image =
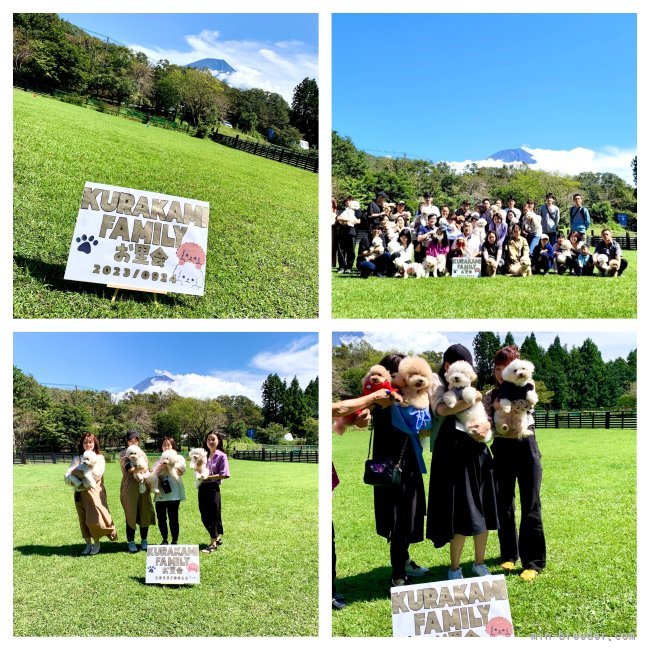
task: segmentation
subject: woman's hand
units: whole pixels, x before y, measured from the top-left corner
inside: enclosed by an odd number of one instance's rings
[[[385,408],[394,404],[401,404],[403,400],[402,396],[395,392],[385,389],[385,392],[381,390],[374,393],[375,397],[374,402],[375,403],[382,408]]]

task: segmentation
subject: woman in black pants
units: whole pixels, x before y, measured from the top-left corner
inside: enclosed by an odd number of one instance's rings
[[[177,482],[171,476],[161,480],[159,486],[160,492],[154,495],[154,502],[159,529],[162,537],[161,545],[168,544],[168,535],[171,530],[171,544],[177,544],[179,533],[179,524],[178,515],[180,502],[186,499],[184,486],[181,478],[185,470],[185,459],[179,455],[181,462],[177,468],[179,479]],[[176,443],[172,437],[164,437],[161,443],[161,451],[177,450]],[[152,473],[156,472],[160,462],[159,460],[152,469]],[[169,520],[169,529],[166,521]]]
[[[426,507],[423,479],[411,438],[393,426],[390,408],[377,406],[372,409],[372,420],[374,441],[373,450],[373,459],[391,459],[397,462],[403,451],[402,474],[402,483],[397,487],[374,487],[374,503],[376,532],[390,543],[390,555],[392,571],[392,586],[400,586],[411,583],[408,576],[421,576],[429,573],[427,569],[419,566],[409,558],[409,545],[424,540],[424,518]],[[400,362],[405,356],[400,354],[388,354],[380,362],[389,372],[396,373]]]
[[[500,545],[501,567],[507,570],[514,570],[517,559],[521,559],[523,570],[519,577],[526,581],[533,581],[546,566],[546,547],[541,515],[541,505],[540,492],[542,476],[541,456],[534,433],[534,421],[531,414],[529,418],[529,429],[533,430],[533,435],[520,439],[501,436],[496,437],[491,448],[494,458],[494,476],[497,489],[497,504],[500,527],[498,533]],[[514,346],[508,346],[496,352],[494,364],[494,375],[498,386],[485,394],[484,403],[491,417],[498,404],[503,369],[512,361],[519,358],[519,350]],[[515,486],[518,481],[519,486],[521,517],[518,536],[515,518]]]
[[[228,460],[223,447],[223,441],[220,435],[216,431],[207,435],[203,443],[203,448],[208,452],[207,467],[209,474],[200,484],[198,492],[198,504],[202,522],[211,538],[210,544],[202,551],[206,553],[213,553],[222,543],[223,527],[221,513],[221,496],[220,489],[221,481],[230,477]]]

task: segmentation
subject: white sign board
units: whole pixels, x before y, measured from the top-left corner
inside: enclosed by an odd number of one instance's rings
[[[452,277],[468,277],[475,278],[480,277],[481,271],[481,262],[480,258],[452,258]]]
[[[200,584],[200,576],[199,545],[177,545],[149,545],[147,549],[145,584]]]
[[[455,637],[497,636],[512,637],[514,634],[505,578],[501,575],[452,580],[391,588],[391,598],[393,629],[393,637],[418,636]]]
[[[163,293],[171,292],[203,296],[204,291],[209,215],[209,203],[195,200],[132,189],[87,182],[85,186],[69,253],[64,279],[96,283],[122,288]]]

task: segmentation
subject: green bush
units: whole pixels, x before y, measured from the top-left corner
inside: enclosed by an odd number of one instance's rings
[[[83,106],[86,101],[86,97],[81,96],[76,94],[62,94],[59,98],[63,102],[79,106]]]

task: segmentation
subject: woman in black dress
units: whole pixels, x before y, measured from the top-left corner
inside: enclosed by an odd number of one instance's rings
[[[392,571],[392,586],[400,586],[410,583],[409,576],[421,576],[427,574],[428,570],[415,564],[409,557],[409,545],[424,540],[425,494],[421,470],[410,437],[393,426],[390,408],[377,406],[372,410],[373,442],[373,458],[398,460],[403,451],[401,484],[397,487],[374,487],[374,503],[376,532],[390,543],[390,555]],[[379,362],[392,374],[396,373],[400,362],[406,355],[396,354],[389,354]]]
[[[541,515],[541,503],[540,492],[542,476],[541,456],[534,433],[534,420],[531,414],[528,428],[533,431],[533,435],[520,439],[503,436],[496,437],[491,447],[494,457],[494,475],[497,491],[498,514],[500,523],[499,538],[502,568],[512,571],[519,557],[524,570],[519,576],[526,581],[533,581],[546,566],[546,547]],[[521,357],[516,346],[507,346],[496,353],[494,363],[494,373],[497,387],[485,394],[484,403],[489,415],[493,418],[495,407],[498,403],[503,370],[512,361]],[[520,523],[518,536],[515,518],[515,484],[519,483],[520,505]]]
[[[474,365],[471,354],[463,345],[457,344],[446,349],[439,373],[442,384],[432,396],[432,409],[434,413],[444,418],[434,444],[431,467],[426,536],[438,549],[450,543],[451,566],[448,573],[448,579],[462,579],[460,560],[466,537],[473,537],[475,559],[471,572],[478,576],[490,574],[484,562],[489,530],[498,529],[496,494],[493,477],[492,456],[478,434],[472,435],[456,428],[455,414],[470,406],[462,401],[451,409],[442,400],[442,396],[447,389],[444,374],[451,363],[462,360]],[[481,394],[477,393],[477,400],[481,399]]]

